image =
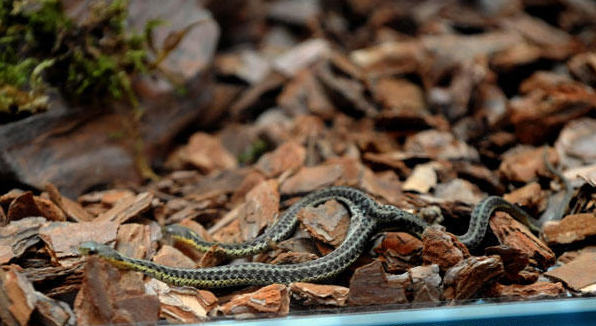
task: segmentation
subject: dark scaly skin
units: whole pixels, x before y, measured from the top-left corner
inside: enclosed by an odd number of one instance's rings
[[[482,242],[489,224],[489,219],[495,211],[501,211],[509,214],[526,225],[532,230],[536,230],[536,227],[532,225],[530,221],[531,217],[526,212],[502,198],[497,196],[489,196],[476,205],[472,213],[469,226],[467,231],[464,235],[458,236],[458,239],[469,248],[475,248]]]
[[[308,262],[290,265],[275,265],[260,263],[250,263],[195,269],[174,268],[124,256],[108,246],[92,242],[83,243],[80,249],[82,254],[97,254],[120,267],[139,271],[168,283],[205,288],[215,288],[248,285],[260,285],[276,283],[289,283],[301,281],[320,281],[331,277],[342,271],[355,261],[365,248],[372,235],[381,227],[389,225],[397,226],[407,231],[420,235],[428,225],[415,215],[391,205],[381,205],[359,190],[347,187],[330,187],[307,195],[289,208],[278,220],[260,236],[253,240],[236,244],[224,244],[205,241],[192,231],[180,226],[174,226],[166,228],[174,237],[192,245],[199,250],[205,251],[214,246],[219,247],[222,253],[232,257],[254,254],[268,250],[278,242],[288,237],[295,229],[298,222],[296,216],[297,212],[304,207],[317,205],[333,199],[342,203],[349,209],[351,216],[351,223],[344,242],[328,255]],[[499,197],[488,197],[479,203],[473,211],[468,231],[458,238],[467,246],[472,248],[480,244],[486,232],[488,220],[495,210],[504,211],[529,224],[527,213]]]
[[[368,216],[384,223],[391,223],[396,226],[402,226],[397,224],[402,224],[404,229],[421,234],[427,225],[415,215],[390,205],[380,205],[363,192],[354,188],[337,186],[339,187],[331,187],[314,192],[302,198],[283,213],[273,225],[266,229],[264,233],[252,240],[240,243],[223,243],[206,241],[193,231],[179,225],[166,226],[164,231],[176,240],[189,244],[199,251],[205,252],[215,246],[218,252],[228,257],[243,257],[260,253],[271,249],[276,244],[288,238],[294,231],[298,223],[296,215],[302,209],[309,206],[316,206],[334,199],[341,201],[347,206],[353,205],[358,207]]]

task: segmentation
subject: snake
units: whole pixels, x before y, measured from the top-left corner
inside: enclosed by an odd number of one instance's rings
[[[195,232],[178,224],[167,226],[163,230],[176,240],[190,245],[200,251],[205,252],[215,247],[217,252],[229,257],[239,257],[253,255],[275,248],[276,244],[288,238],[295,230],[298,224],[297,214],[303,208],[316,206],[331,200],[335,200],[346,206],[350,217],[350,224],[343,242],[329,254],[313,260],[295,264],[279,265],[255,262],[232,264],[201,268],[178,268],[165,266],[146,260],[133,258],[123,255],[108,245],[90,241],[81,244],[79,250],[82,255],[96,255],[121,268],[138,271],[167,283],[179,286],[189,286],[199,288],[222,288],[252,285],[285,284],[296,282],[316,282],[329,279],[343,271],[353,263],[365,249],[371,238],[378,230],[387,227],[402,229],[420,237],[429,224],[414,214],[389,204],[380,204],[359,189],[343,186],[333,186],[310,193],[285,210],[279,218],[260,235],[251,240],[239,243],[223,243],[206,241]],[[498,196],[489,196],[479,202],[473,209],[467,232],[457,238],[469,248],[475,248],[483,241],[488,227],[489,219],[494,211],[504,211],[529,226],[531,217],[520,208]]]

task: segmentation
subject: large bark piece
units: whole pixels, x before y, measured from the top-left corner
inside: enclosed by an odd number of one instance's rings
[[[210,62],[219,36],[218,27],[207,12],[195,3],[179,0],[165,2],[155,1],[151,4],[145,1],[130,1],[129,23],[141,32],[148,20],[158,18],[172,23],[162,24],[153,30],[155,45],[160,48],[170,34],[187,26],[193,27],[159,67],[168,73],[140,77],[133,81],[132,86],[137,92],[143,114],[138,131],[131,130],[132,108],[119,108],[119,104],[99,108],[73,107],[56,97],[51,101],[49,111],[0,126],[0,179],[43,189],[48,182],[53,183],[65,196],[74,197],[94,186],[110,184],[117,180],[137,182],[141,180],[141,175],[137,169],[138,154],[135,149],[138,145],[132,135],[140,134],[145,146],[145,153],[149,162],[158,163],[175,136],[199,118],[210,95],[210,78],[205,69]],[[73,17],[84,19],[92,9],[88,2],[66,3],[65,8]],[[187,96],[179,96],[177,87],[167,79],[173,75],[179,76],[178,83],[185,88]]]

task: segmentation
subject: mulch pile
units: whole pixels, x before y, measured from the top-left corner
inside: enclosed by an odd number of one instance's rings
[[[397,6],[394,1],[353,1],[330,2],[281,0],[264,3],[248,1],[233,10],[224,4],[210,8],[223,27],[222,42],[229,47],[214,57],[214,97],[205,118],[224,117],[217,131],[194,133],[167,157],[161,180],[142,185],[122,183],[69,200],[50,184],[41,193],[15,189],[0,196],[0,318],[5,325],[57,325],[155,322],[160,319],[188,323],[223,317],[281,316],[306,309],[370,305],[449,302],[479,298],[518,300],[589,295],[596,294],[596,92],[596,4],[590,1],[407,2]],[[76,249],[81,242],[91,240],[112,245],[123,254],[175,267],[197,268],[229,263],[211,251],[203,254],[165,240],[160,227],[177,222],[198,232],[207,240],[235,242],[253,239],[303,194],[332,185],[356,186],[380,201],[414,212],[435,226],[427,229],[421,239],[399,230],[382,231],[363,255],[347,271],[323,284],[299,283],[217,291],[173,287],[135,272],[120,270],[96,257],[81,257]],[[274,250],[238,260],[286,264],[313,260],[331,252],[342,242],[350,222],[347,208],[334,201],[300,211],[298,231]],[[465,233],[473,205],[488,195],[497,195],[517,204],[537,219],[542,231],[538,235],[503,212],[492,215],[489,233],[480,248],[470,251],[452,235]],[[574,188],[567,208],[564,184],[544,165],[544,156],[554,166],[559,168]],[[228,46],[252,40],[251,47]]]

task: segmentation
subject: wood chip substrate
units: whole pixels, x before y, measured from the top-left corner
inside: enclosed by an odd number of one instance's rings
[[[219,25],[219,49],[205,65],[211,70],[203,88],[212,91],[208,108],[201,114],[210,126],[191,125],[153,166],[160,178],[142,181],[120,175],[108,184],[62,188],[83,178],[38,184],[26,181],[3,186],[0,196],[0,324],[11,326],[194,323],[221,318],[259,318],[354,309],[405,309],[419,303],[434,306],[485,301],[534,300],[596,295],[596,7],[596,2],[586,0],[512,1],[326,1],[276,0],[268,1],[209,1],[205,8]],[[359,188],[381,204],[389,204],[414,213],[430,225],[421,235],[402,229],[382,229],[371,240],[361,256],[348,269],[321,283],[276,284],[225,289],[197,289],[170,285],[136,272],[120,269],[99,256],[81,256],[77,247],[86,240],[106,244],[131,257],[180,268],[198,268],[246,262],[293,264],[321,258],[341,245],[350,227],[350,210],[335,200],[299,211],[297,231],[269,251],[248,257],[226,259],[214,248],[204,254],[166,237],[164,225],[183,224],[211,242],[244,242],[260,235],[290,206],[311,191],[337,185]],[[539,233],[504,212],[493,213],[484,239],[478,248],[468,248],[456,237],[466,232],[474,205],[487,196],[501,196],[528,212]],[[69,164],[46,167],[68,179]],[[97,156],[88,176],[102,173],[103,160]],[[161,121],[152,121],[148,129],[159,129]]]

